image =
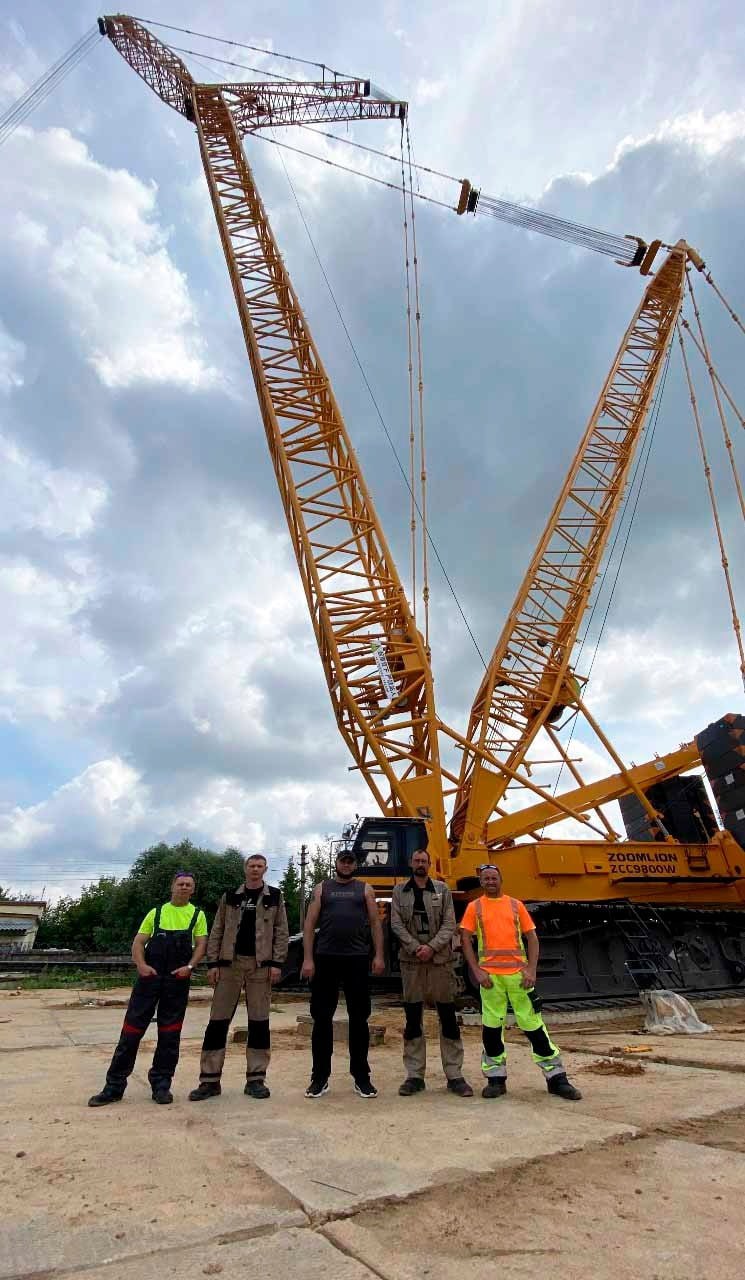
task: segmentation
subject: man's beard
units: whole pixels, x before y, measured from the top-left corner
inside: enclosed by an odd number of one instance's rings
[[[355,869],[347,870],[342,870],[337,865],[336,872],[338,878],[344,880],[349,880],[354,877],[355,873]]]

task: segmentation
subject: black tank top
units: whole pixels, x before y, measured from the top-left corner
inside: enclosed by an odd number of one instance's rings
[[[333,879],[324,881],[321,888],[321,909],[315,950],[318,955],[341,956],[361,956],[369,954],[371,938],[365,896],[365,883],[358,880],[343,882]]]

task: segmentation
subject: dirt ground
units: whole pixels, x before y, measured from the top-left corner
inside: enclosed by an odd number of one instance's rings
[[[745,1000],[698,1009],[714,1029],[708,1036],[648,1036],[637,1011],[585,1022],[569,1015],[553,1019],[553,1032],[584,1101],[571,1105],[549,1097],[519,1032],[509,1031],[509,1094],[496,1102],[480,1099],[479,1028],[465,1027],[466,1074],[477,1089],[472,1101],[447,1094],[439,1067],[434,1015],[427,1015],[431,1057],[425,1093],[400,1100],[402,1011],[382,1003],[372,1019],[386,1028],[385,1043],[370,1052],[379,1098],[369,1103],[353,1095],[342,1041],[336,1045],[331,1093],[314,1103],[302,1097],[309,1073],[309,1042],[295,1030],[305,1002],[279,997],[273,1015],[272,1098],[260,1103],[243,1097],[244,1046],[230,1044],[221,1097],[198,1105],[186,1101],[198,1075],[199,1049],[209,1003],[200,993],[190,1006],[172,1107],[152,1106],[146,1080],[153,1037],[145,1040],[124,1102],[102,1110],[87,1109],[87,1096],[100,1088],[121,1021],[126,992],[0,992],[0,1116],[1,1280],[51,1280],[58,1276],[130,1280],[133,1264],[155,1265],[162,1274],[242,1276],[253,1271],[284,1279],[462,1280],[550,1274],[572,1280],[685,1280],[741,1274],[745,1241]]]

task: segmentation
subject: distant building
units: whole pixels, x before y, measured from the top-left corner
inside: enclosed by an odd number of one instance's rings
[[[44,912],[46,903],[39,901],[0,901],[0,951],[13,949],[30,950],[33,946],[41,918]]]

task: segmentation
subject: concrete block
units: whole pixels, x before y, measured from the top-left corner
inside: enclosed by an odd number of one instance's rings
[[[333,1023],[333,1034],[334,1042],[348,1043],[349,1033],[348,1019],[343,1017],[335,1017]],[[310,1039],[312,1032],[313,1020],[310,1015],[302,1014],[297,1016],[297,1032],[299,1036]],[[373,1024],[369,1026],[370,1046],[376,1046],[385,1043],[386,1026]]]

